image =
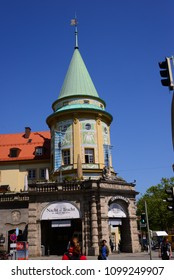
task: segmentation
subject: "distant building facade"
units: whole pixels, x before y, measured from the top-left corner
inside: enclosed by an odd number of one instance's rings
[[[5,243],[0,245],[9,251],[10,241],[10,236],[18,227],[19,231],[18,239],[29,241],[29,255],[38,256],[42,254],[63,254],[71,237],[75,235],[79,237],[83,251],[87,255],[97,255],[101,239],[112,240],[117,251],[119,241],[123,252],[138,252],[140,248],[139,244],[135,203],[137,194],[134,183],[129,183],[117,176],[112,165],[112,149],[110,137],[110,127],[113,117],[105,110],[106,104],[99,96],[92,81],[78,48],[77,31],[77,26],[74,52],[58,98],[52,105],[53,113],[49,115],[46,121],[51,131],[37,132],[32,132],[30,128],[26,127],[24,133],[8,134],[0,134],[0,235],[5,236]]]

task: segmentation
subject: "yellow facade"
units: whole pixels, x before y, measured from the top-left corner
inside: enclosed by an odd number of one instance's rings
[[[43,169],[48,168],[49,170],[50,163],[41,163],[37,162],[35,163],[28,163],[10,164],[2,166],[0,166],[0,184],[1,186],[5,185],[9,185],[10,189],[10,191],[14,191],[17,192],[21,190],[23,191],[24,190],[25,180],[25,176],[28,175],[28,170],[33,169],[37,170],[36,171],[36,179],[34,180],[35,182],[40,180],[39,175],[40,168],[41,169]],[[32,180],[28,180],[28,183],[32,183]]]

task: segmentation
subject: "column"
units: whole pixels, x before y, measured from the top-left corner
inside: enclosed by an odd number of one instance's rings
[[[81,149],[80,132],[80,123],[77,117],[77,115],[74,119],[73,124],[73,163],[75,170],[77,167],[77,162],[78,156],[79,154],[81,159],[82,159],[81,154]]]
[[[90,254],[93,255],[98,255],[99,248],[98,247],[98,227],[97,216],[96,201],[95,196],[92,196],[91,203],[91,245]]]
[[[130,224],[131,239],[132,253],[139,252],[141,251],[141,249],[139,241],[138,232],[137,223],[136,208],[135,203],[135,199],[130,199],[130,202],[128,210],[129,210]]]
[[[99,118],[97,118],[96,123],[97,138],[98,154],[98,158],[99,168],[103,169],[104,165],[104,161],[103,146],[103,139],[102,130],[101,119]]]
[[[109,245],[109,233],[108,216],[108,204],[105,197],[104,196],[100,196],[101,213],[101,230],[102,230],[101,234],[102,238],[100,239],[105,239]]]
[[[40,223],[37,223],[37,204],[35,203],[30,203],[29,206],[28,213],[29,211],[28,218],[28,236],[29,252],[29,256],[40,256],[41,254],[41,240],[40,227]]]

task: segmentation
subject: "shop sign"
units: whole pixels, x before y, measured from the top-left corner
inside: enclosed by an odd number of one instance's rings
[[[24,250],[25,244],[24,246],[24,242],[17,242],[16,247],[16,249],[17,251]]]
[[[129,199],[125,197],[121,196],[115,196],[111,198],[110,201],[111,202],[115,201],[116,200],[123,200],[127,203],[129,203]]]
[[[122,220],[120,219],[109,219],[109,225],[116,226],[122,225]]]
[[[110,204],[108,213],[108,217],[112,218],[116,217],[118,218],[122,218],[127,216],[124,210],[121,205],[120,205],[116,203],[111,203],[113,204]]]
[[[68,220],[63,220],[55,221],[57,220],[52,221],[51,226],[51,227],[55,228],[56,227],[71,227],[71,220],[70,220],[66,219]]]
[[[17,242],[16,245],[16,259],[19,260],[28,260],[28,242],[24,241],[20,241],[22,242]]]
[[[80,218],[80,214],[78,209],[77,208],[77,207],[72,204],[68,202],[56,202],[58,203],[53,203],[47,206],[43,211],[41,215],[41,220],[51,220],[68,219],[73,219]]]

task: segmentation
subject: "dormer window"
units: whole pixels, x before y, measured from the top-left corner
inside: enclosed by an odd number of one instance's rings
[[[35,151],[35,155],[38,156],[44,155],[43,154],[43,147],[36,147]]]
[[[18,148],[11,148],[10,151],[10,156],[11,158],[18,157],[19,153],[20,153],[20,149]]]
[[[70,102],[66,101],[64,103],[63,101],[63,106],[66,106],[70,104],[68,103]]]

